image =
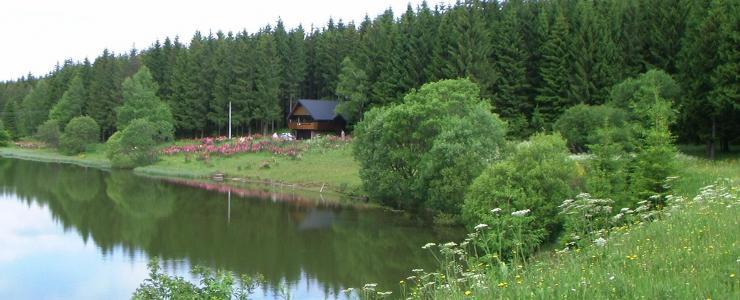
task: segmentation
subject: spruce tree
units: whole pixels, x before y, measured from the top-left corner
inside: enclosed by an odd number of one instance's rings
[[[515,136],[524,137],[529,135],[528,119],[532,112],[533,104],[529,102],[529,88],[526,65],[528,58],[524,50],[525,46],[519,27],[516,13],[519,8],[509,5],[505,8],[503,18],[496,27],[495,40],[492,59],[493,65],[498,75],[492,87],[493,93],[492,97],[494,110],[502,117],[509,122],[509,133]]]
[[[85,108],[85,114],[90,116],[99,124],[103,138],[110,136],[116,130],[116,117],[115,108],[119,106],[122,102],[120,68],[113,55],[106,49],[101,56],[97,58],[93,64],[92,74],[93,74],[89,92],[89,100]]]
[[[2,121],[4,125],[6,130],[10,133],[11,138],[18,137],[19,133],[18,128],[18,113],[17,104],[15,100],[11,99],[6,102],[4,108],[2,116]]]
[[[279,96],[280,72],[280,63],[274,39],[270,33],[270,29],[268,28],[257,37],[257,41],[255,73],[255,118],[260,122],[262,134],[267,134],[270,125],[272,125],[281,118],[281,110]]]
[[[570,83],[569,79],[570,71],[569,71],[571,55],[568,38],[569,34],[568,24],[562,12],[559,12],[551,29],[546,42],[541,50],[542,56],[541,74],[543,83],[536,98],[536,105],[539,116],[545,125],[549,127],[565,108],[572,104],[569,98],[569,93]]]

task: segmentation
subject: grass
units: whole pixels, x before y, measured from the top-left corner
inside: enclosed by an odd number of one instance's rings
[[[229,157],[211,156],[210,161],[200,161],[193,158],[188,158],[183,154],[161,157],[160,161],[153,165],[137,168],[135,171],[151,175],[185,177],[208,177],[215,173],[222,173],[229,177],[235,177],[258,181],[272,181],[298,185],[308,189],[321,189],[322,185],[326,189],[342,192],[356,191],[360,189],[361,183],[358,172],[359,166],[352,156],[349,144],[336,149],[310,150],[302,154],[301,158],[296,159],[285,156],[279,156],[263,152],[257,153],[237,154]]]
[[[312,146],[297,158],[263,152],[238,154],[226,157],[214,155],[207,161],[196,160],[194,155],[186,156],[185,154],[161,155],[159,161],[152,165],[137,168],[133,171],[146,175],[155,176],[189,178],[209,178],[216,173],[222,173],[228,177],[242,179],[249,182],[277,182],[292,185],[311,191],[332,191],[344,194],[362,194],[359,173],[359,165],[352,156],[350,144],[341,144],[330,147]],[[87,153],[74,156],[63,155],[52,148],[32,149],[24,149],[13,146],[0,149],[0,156],[47,162],[68,163],[105,169],[110,168],[110,161],[105,157],[104,144],[94,145]],[[162,146],[183,145],[193,141],[185,140]]]
[[[740,163],[737,154],[722,156],[717,162],[687,155],[678,156],[684,176],[674,182],[675,197],[654,222],[645,222],[637,218],[629,223],[610,229],[603,246],[593,244],[574,250],[544,251],[526,262],[503,262],[499,260],[478,260],[473,248],[450,244],[432,246],[430,250],[440,260],[440,268],[434,272],[416,271],[412,276],[401,281],[402,298],[429,299],[553,299],[564,298],[589,299],[740,299],[740,235]],[[367,298],[382,298],[374,288],[366,286],[358,293]],[[705,187],[716,182],[721,183],[709,188]],[[694,197],[701,194],[702,200]],[[468,240],[476,238],[474,233]]]
[[[62,154],[52,148],[30,149],[19,148],[14,146],[0,148],[0,156],[34,161],[60,163],[74,164],[87,167],[106,169],[110,168],[110,161],[105,157],[104,150],[105,145],[99,144],[91,147],[87,152],[71,156]]]

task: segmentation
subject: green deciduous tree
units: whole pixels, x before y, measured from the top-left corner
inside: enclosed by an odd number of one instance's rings
[[[368,81],[366,73],[354,63],[350,57],[346,57],[342,63],[342,67],[336,92],[342,102],[337,106],[336,110],[347,122],[354,123],[360,121],[369,101],[368,96]]]
[[[27,136],[32,135],[37,127],[45,121],[47,120],[51,104],[49,99],[50,95],[50,88],[46,80],[39,80],[34,87],[24,98],[20,105],[20,109],[17,113],[18,119],[19,136]]]
[[[48,120],[39,126],[36,132],[36,138],[44,142],[48,145],[54,147],[58,147],[60,142],[61,134],[59,122],[54,119],[50,119],[52,120]]]
[[[61,124],[67,124],[74,117],[82,115],[86,97],[86,93],[81,76],[77,74],[70,82],[68,89],[64,93],[62,97],[52,108],[49,114],[49,119],[57,120]]]
[[[65,127],[64,132],[60,139],[60,150],[66,154],[76,154],[85,151],[89,145],[93,144],[99,141],[100,132],[100,128],[93,118],[86,116],[73,118]]]
[[[117,115],[117,127],[119,131],[127,127],[134,119],[146,119],[156,126],[158,131],[156,141],[166,141],[172,139],[174,133],[173,118],[169,108],[156,94],[158,87],[147,67],[144,66],[135,74],[131,77],[126,79],[123,84],[123,92],[124,104],[116,109]]]
[[[464,191],[486,164],[499,158],[505,134],[504,125],[497,116],[492,114],[488,103],[479,98],[480,91],[477,85],[468,80],[447,80],[425,85],[419,90],[411,92],[404,97],[403,103],[374,109],[368,112],[355,129],[356,140],[354,146],[354,153],[361,165],[360,175],[370,196],[392,206],[402,208],[415,208],[424,207],[447,213],[459,213]]]
[[[111,165],[116,168],[132,168],[153,163],[157,158],[156,146],[159,135],[159,128],[153,123],[145,119],[135,119],[124,129],[113,134],[106,143],[107,149],[106,155],[111,161]]]
[[[550,135],[536,134],[528,141],[520,143],[512,154],[503,160],[489,165],[473,183],[466,195],[462,212],[466,224],[472,228],[478,224],[490,224],[492,230],[487,234],[494,235],[491,246],[504,248],[500,253],[511,253],[511,250],[517,250],[515,243],[523,243],[523,249],[530,253],[543,239],[556,233],[560,224],[558,206],[566,199],[573,196],[576,165],[569,157],[565,142],[559,135]],[[517,223],[515,229],[525,236],[513,241],[511,229],[497,228],[496,224],[507,225],[495,219],[501,217],[491,211],[497,208],[508,218],[513,211],[530,210],[533,221]],[[506,233],[507,241],[494,238],[498,233]]]

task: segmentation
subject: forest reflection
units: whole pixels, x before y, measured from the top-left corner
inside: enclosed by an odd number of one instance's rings
[[[275,192],[268,189],[231,188],[192,181],[172,181],[142,177],[129,172],[109,172],[67,165],[0,159],[0,190],[5,194],[15,194],[19,201],[47,206],[54,219],[67,230],[74,230],[86,241],[93,241],[103,256],[117,249],[123,249],[132,257],[139,251],[149,257],[157,256],[166,262],[187,262],[191,265],[200,265],[228,270],[240,274],[263,274],[272,290],[283,283],[294,285],[303,279],[316,280],[324,295],[337,293],[343,288],[360,286],[368,282],[376,282],[391,288],[397,286],[398,280],[407,276],[411,268],[432,267],[431,256],[420,248],[425,242],[455,240],[461,235],[460,229],[434,228],[413,217],[378,209],[352,207],[305,196]]]

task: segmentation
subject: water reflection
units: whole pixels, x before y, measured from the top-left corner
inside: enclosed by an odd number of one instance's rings
[[[317,298],[336,295],[341,289],[373,281],[389,287],[397,286],[397,280],[406,276],[410,267],[430,267],[430,257],[419,248],[424,242],[454,239],[458,232],[437,232],[408,217],[379,210],[349,208],[307,197],[290,194],[277,194],[263,190],[232,189],[230,199],[223,186],[202,186],[211,190],[136,176],[129,172],[105,172],[72,166],[0,159],[0,247],[0,298],[54,298],[54,294],[35,294],[40,290],[18,284],[50,285],[68,289],[66,295],[78,295],[71,292],[109,277],[107,293],[85,298],[126,298],[146,275],[145,264],[148,256],[161,256],[170,266],[180,266],[172,272],[186,272],[188,265],[203,265],[230,270],[240,274],[263,274],[271,284],[259,297],[269,298],[281,283],[288,284],[295,296]],[[84,268],[43,273],[43,280],[34,277],[39,266],[63,265],[64,261]],[[12,288],[18,294],[6,293],[8,285],[19,285]],[[95,276],[98,281],[86,281]]]

